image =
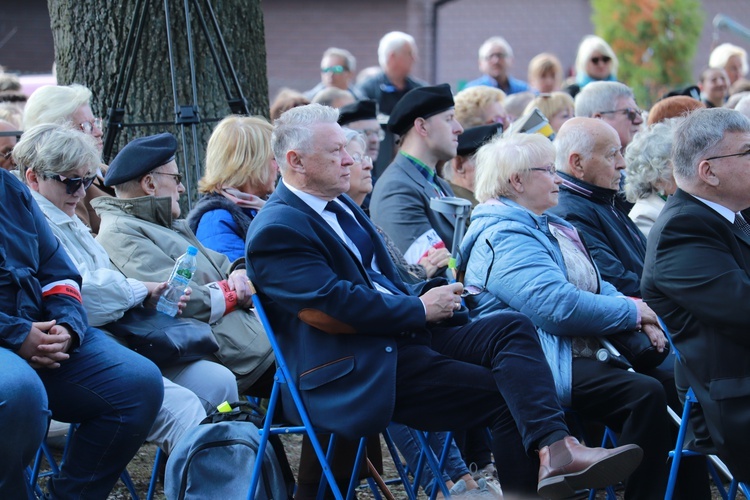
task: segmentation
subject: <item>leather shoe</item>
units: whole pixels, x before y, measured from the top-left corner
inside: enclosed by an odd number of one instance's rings
[[[610,449],[585,447],[574,437],[568,436],[539,450],[540,467],[539,471],[538,494],[542,497],[552,499],[560,499],[572,496],[579,490],[587,488],[599,489],[625,480],[641,462],[643,452],[639,446],[632,444]]]

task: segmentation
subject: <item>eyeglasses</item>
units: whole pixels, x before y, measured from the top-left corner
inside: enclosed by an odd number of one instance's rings
[[[323,67],[321,68],[321,72],[326,73],[330,73],[339,74],[349,70],[348,69],[341,65],[335,65],[333,66],[327,67]]]
[[[372,160],[370,156],[359,154],[361,153],[355,153],[351,155],[352,158],[355,163],[366,164],[371,164]]]
[[[368,137],[376,137],[380,141],[384,140],[385,136],[385,133],[382,128],[379,128],[375,129],[366,129],[360,130],[361,134],[362,134]]]
[[[81,130],[90,135],[94,128],[98,128],[99,130],[103,130],[102,127],[103,123],[101,118],[96,118],[92,121],[86,121],[81,123],[80,126]]]
[[[65,185],[67,194],[72,195],[75,193],[83,186],[84,190],[88,189],[95,179],[95,176],[89,177],[68,178],[57,174],[53,174],[44,172],[42,174],[45,178],[57,181]]]
[[[177,185],[181,184],[183,177],[183,175],[179,173],[176,174],[159,172],[151,172],[152,175],[163,175],[170,176],[174,178]]]
[[[642,116],[643,111],[638,108],[625,108],[621,109],[607,111],[603,111],[598,114],[606,114],[625,113],[630,122],[634,122],[637,118]]]
[[[507,58],[509,54],[501,53],[492,53],[485,56],[486,61],[487,60],[496,59],[503,60]]]
[[[557,174],[557,170],[555,166],[556,165],[548,165],[544,167],[533,167],[528,170],[535,171],[540,171],[547,172],[550,176],[554,176]]]
[[[750,157],[750,150],[746,151],[732,154],[722,155],[707,158],[703,161],[708,161],[716,159],[732,157]]]
[[[594,65],[598,65],[601,62],[605,64],[609,63],[612,59],[608,56],[595,56],[590,59],[590,60]]]

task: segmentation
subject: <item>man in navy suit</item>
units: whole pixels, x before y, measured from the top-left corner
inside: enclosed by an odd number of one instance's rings
[[[649,235],[642,283],[643,297],[664,320],[672,334],[675,346],[681,356],[675,368],[677,385],[691,385],[700,404],[700,414],[691,415],[691,424],[695,429],[697,448],[707,448],[724,460],[736,478],[742,481],[750,481],[750,433],[747,425],[750,418],[750,316],[744,306],[750,293],[750,228],[740,212],[750,207],[750,121],[739,112],[722,108],[695,110],[676,130],[672,152],[675,179],[679,189],[667,202]]]
[[[504,489],[514,490],[514,453],[539,451],[538,493],[549,498],[563,498],[584,487],[600,487],[622,480],[640,463],[641,449],[633,445],[608,450],[584,447],[570,436],[556,397],[552,377],[530,320],[519,313],[501,313],[475,322],[461,321],[453,314],[461,309],[462,284],[424,287],[419,297],[402,282],[373,224],[347,195],[352,160],[344,148],[346,141],[334,109],[314,104],[289,110],[276,121],[271,145],[284,179],[250,227],[247,240],[248,275],[255,284],[314,424],[321,429],[351,438],[381,432],[391,420],[419,429],[435,431],[487,426],[493,431],[493,450]]]

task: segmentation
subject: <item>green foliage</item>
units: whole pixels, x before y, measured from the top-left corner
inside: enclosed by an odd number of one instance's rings
[[[692,85],[692,63],[701,33],[704,14],[699,0],[592,0],[592,20],[596,34],[610,43],[619,60],[618,79],[633,88],[639,105],[646,108],[667,90]]]

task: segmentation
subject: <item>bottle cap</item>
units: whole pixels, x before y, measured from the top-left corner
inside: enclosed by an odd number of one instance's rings
[[[197,248],[191,245],[187,247],[187,254],[193,256],[197,255]]]

